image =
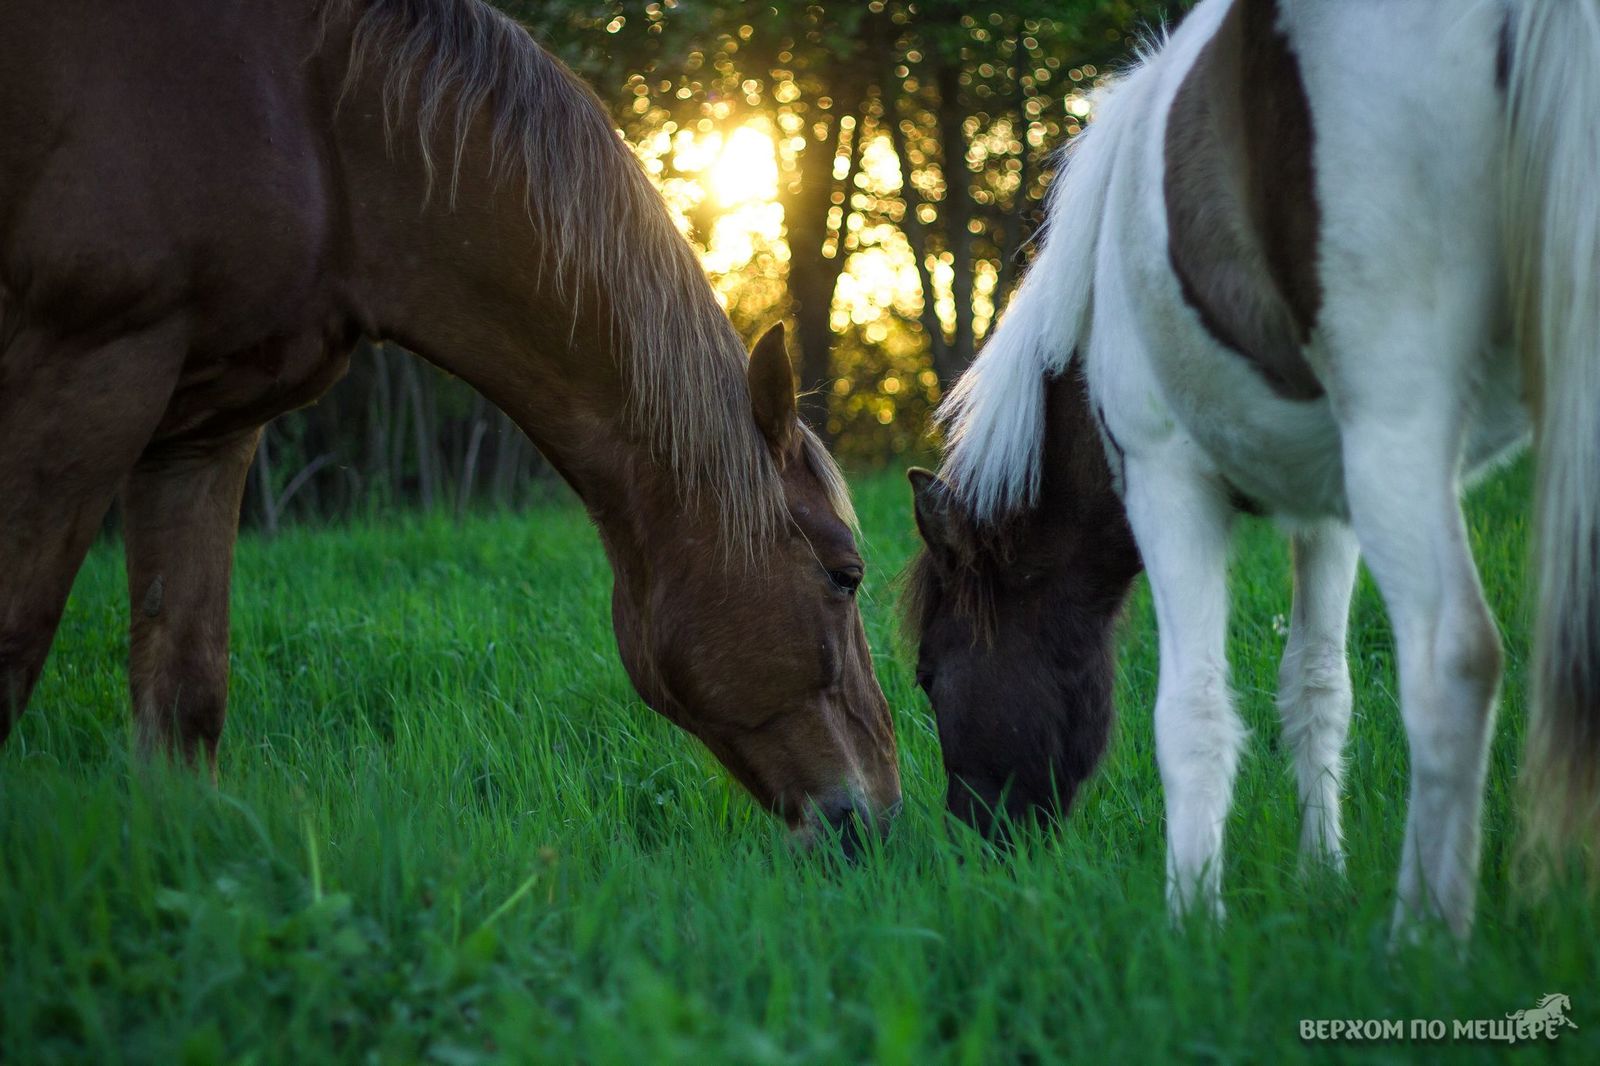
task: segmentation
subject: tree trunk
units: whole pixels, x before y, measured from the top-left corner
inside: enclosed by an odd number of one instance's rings
[[[461,468],[461,473],[457,490],[456,512],[458,519],[464,516],[471,502],[472,492],[477,479],[477,471],[481,446],[488,429],[488,404],[481,394],[474,395],[470,436]]]
[[[919,321],[929,346],[930,362],[944,382],[943,368],[949,358],[942,325],[936,311],[936,297],[929,265],[928,229],[918,213],[924,202],[912,181],[912,169],[899,111],[901,82],[893,73],[893,56],[882,80],[881,101],[885,122],[890,134],[891,147],[898,164],[902,179],[901,193],[905,211],[900,223],[914,258],[922,295],[922,304]]]
[[[1005,213],[1001,228],[1002,239],[995,296],[996,320],[1021,272],[1024,243],[1028,235],[1028,214],[1030,210],[1029,185],[1032,179],[1030,146],[1027,137],[1030,125],[1025,112],[1025,99],[1019,91],[1017,119],[1021,149],[1019,158],[1018,189]]]
[[[263,430],[259,441],[255,458],[255,471],[264,528],[269,535],[277,533],[278,519],[272,482],[272,476],[269,439],[271,435],[270,422]]]
[[[942,386],[948,386],[971,363],[974,353],[973,312],[974,271],[972,222],[974,217],[974,205],[971,193],[971,178],[967,163],[967,144],[963,124],[964,116],[959,106],[959,67],[942,62],[936,69],[935,79],[940,101],[939,120],[942,166],[945,185],[944,216],[946,237],[952,258],[952,291],[955,307],[955,330],[944,366],[936,366]]]
[[[434,508],[436,482],[432,466],[434,455],[433,439],[436,435],[428,419],[420,378],[416,368],[416,361],[414,357],[404,362],[407,390],[410,400],[414,444],[417,462],[418,496],[423,511],[430,511]]]
[[[860,106],[865,95],[859,78],[848,78],[839,83],[825,137],[818,139],[813,132],[799,160],[799,178],[784,199],[786,235],[790,250],[788,285],[795,316],[799,355],[800,414],[824,440],[829,439],[828,400],[833,373],[831,312],[834,293],[843,263],[843,219],[834,258],[828,259],[822,253],[829,236],[828,217],[837,185],[832,172],[844,137],[842,118],[847,114],[856,117],[856,131],[850,147],[853,157],[859,150],[863,120]],[[850,189],[845,187],[844,219],[848,217]]]

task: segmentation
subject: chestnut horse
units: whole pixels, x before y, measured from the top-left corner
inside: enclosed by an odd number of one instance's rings
[[[23,0],[0,7],[0,463],[0,739],[9,733],[38,677],[75,573],[116,492],[122,492],[131,605],[131,695],[140,746],[214,764],[226,704],[229,578],[242,486],[264,422],[315,399],[342,376],[357,338],[391,338],[473,385],[517,422],[583,500],[614,568],[613,620],[619,651],[634,686],[649,705],[701,739],[745,787],[807,840],[823,821],[850,826],[890,814],[900,795],[891,717],[873,674],[855,594],[864,574],[842,478],[816,437],[797,420],[792,374],[780,331],[769,333],[748,358],[689,247],[591,91],[511,21],[478,0],[268,0],[246,4],[107,5],[80,0]]]
[[[1303,808],[1302,856],[1340,864],[1342,752],[1352,712],[1345,629],[1359,549],[1393,619],[1411,776],[1395,925],[1436,917],[1462,937],[1472,923],[1480,849],[1480,808],[1503,654],[1469,548],[1459,497],[1463,480],[1523,442],[1533,415],[1539,420],[1538,619],[1527,767],[1530,841],[1542,847],[1600,840],[1600,183],[1600,130],[1590,106],[1600,95],[1600,0],[1203,0],[1172,36],[1105,92],[1053,190],[1044,247],[993,338],[940,411],[951,436],[941,479],[917,475],[917,512],[930,551],[917,573],[923,676],[942,727],[963,746],[945,757],[993,792],[1010,776],[1032,802],[1044,779],[1069,794],[1105,741],[1109,624],[1140,559],[1148,571],[1159,629],[1160,673],[1153,725],[1165,801],[1169,903],[1219,915],[1224,829],[1245,732],[1229,693],[1226,640],[1229,525],[1242,508],[1275,515],[1293,537],[1295,594],[1278,698]]]

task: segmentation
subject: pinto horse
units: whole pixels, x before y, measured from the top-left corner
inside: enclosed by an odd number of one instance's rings
[[[591,91],[516,25],[478,0],[274,0],[238,5],[21,0],[0,9],[0,736],[8,735],[38,677],[74,575],[116,492],[123,491],[131,617],[131,689],[140,746],[214,764],[226,706],[229,578],[242,486],[264,422],[317,397],[341,376],[358,337],[391,338],[472,384],[519,424],[586,504],[614,569],[613,620],[619,651],[633,684],[649,705],[701,739],[745,787],[807,839],[823,824],[883,819],[900,801],[891,716],[873,673],[855,594],[864,574],[842,478],[818,440],[797,418],[792,374],[781,331],[769,333],[748,358],[689,247]]]
[[[1600,825],[1600,199],[1600,130],[1589,104],[1600,97],[1600,3],[1595,0],[1204,0],[1176,31],[1105,92],[1053,190],[1042,251],[991,341],[941,407],[950,442],[940,477],[914,472],[917,517],[929,549],[913,577],[922,677],[938,716],[953,789],[987,797],[1020,790],[1022,805],[1063,803],[1102,749],[1110,710],[1110,622],[1143,558],[1159,624],[1160,674],[1153,726],[1167,809],[1168,901],[1218,914],[1225,823],[1244,733],[1228,688],[1226,555],[1230,522],[1241,509],[1276,515],[1293,539],[1295,595],[1278,699],[1303,805],[1302,855],[1340,861],[1341,758],[1352,707],[1344,635],[1358,554],[1366,559],[1393,620],[1411,765],[1410,800],[1400,867],[1397,924],[1434,916],[1464,936],[1473,917],[1485,766],[1502,666],[1500,643],[1471,558],[1459,499],[1463,480],[1521,443],[1536,413],[1539,439],[1537,663],[1525,773],[1533,841],[1593,843]]]

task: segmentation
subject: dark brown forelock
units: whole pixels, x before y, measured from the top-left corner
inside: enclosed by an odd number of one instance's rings
[[[898,600],[902,631],[914,644],[920,644],[925,631],[929,615],[936,605],[940,586],[940,579],[934,562],[928,549],[921,546],[901,576]]]
[[[944,605],[958,617],[972,624],[975,642],[992,645],[997,632],[994,564],[962,563],[947,574],[933,558],[928,548],[922,547],[907,568],[901,580],[900,602],[902,621],[906,634],[915,642],[920,643],[935,610]],[[997,551],[997,555],[1004,557],[1004,551]]]

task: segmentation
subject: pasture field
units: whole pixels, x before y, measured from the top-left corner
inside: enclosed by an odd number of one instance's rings
[[[422,1061],[829,1062],[1491,1060],[1600,1062],[1600,908],[1569,886],[1536,905],[1512,890],[1512,788],[1522,729],[1528,470],[1519,464],[1473,492],[1470,522],[1489,594],[1507,637],[1509,676],[1492,755],[1478,929],[1467,957],[1434,940],[1391,953],[1387,933],[1402,825],[1406,763],[1387,620],[1364,574],[1351,630],[1358,700],[1348,788],[1349,879],[1296,876],[1297,810],[1271,698],[1290,589],[1285,546],[1269,524],[1246,521],[1235,553],[1232,649],[1240,707],[1253,731],[1229,830],[1225,927],[1170,927],[1162,905],[1162,806],[1149,726],[1157,660],[1154,625],[1143,581],[1125,618],[1114,748],[1066,829],[999,857],[944,819],[936,738],[895,621],[892,580],[914,547],[907,487],[897,471],[857,479],[869,568],[864,605],[880,678],[897,716],[907,803],[891,838],[854,868],[789,853],[780,833],[701,748],[635,699],[616,657],[608,620],[609,571],[580,509],[564,502],[514,516],[396,519],[242,539],[235,580],[232,701],[218,788],[129,759],[123,570],[116,544],[98,546],[78,582],[42,685],[0,762],[0,1060],[11,1063]],[[1454,1043],[1305,1044],[1299,1019],[1498,1019],[1555,991],[1570,995],[1576,1028],[1541,1046]]]

